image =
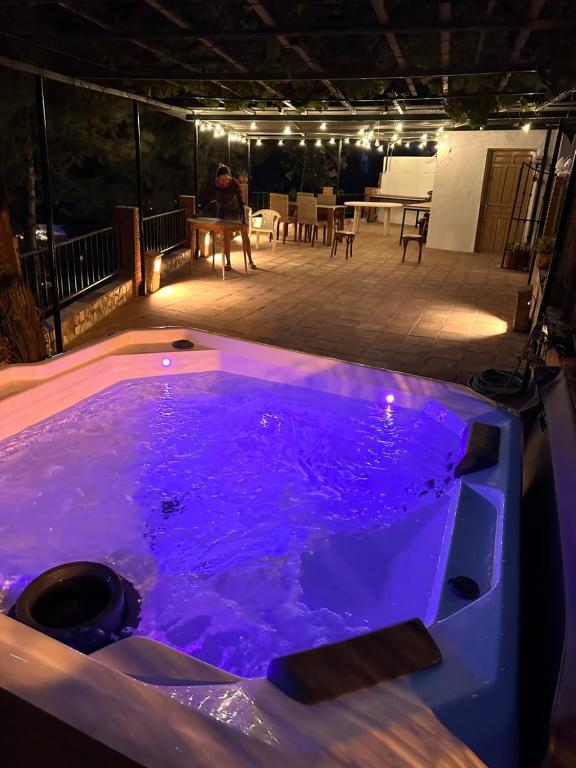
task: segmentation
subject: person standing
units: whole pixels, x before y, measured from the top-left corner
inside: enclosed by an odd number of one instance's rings
[[[245,214],[245,203],[239,181],[231,176],[230,167],[221,164],[217,169],[215,178],[209,187],[206,198],[208,203],[216,202],[218,210],[218,217],[227,221],[237,221],[241,223],[240,229],[244,248],[248,256],[249,266],[253,269],[257,268],[252,258],[251,251],[251,246]],[[227,253],[227,262],[225,266],[226,272],[231,269],[230,257]]]

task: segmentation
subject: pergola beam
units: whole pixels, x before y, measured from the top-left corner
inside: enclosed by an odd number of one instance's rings
[[[248,0],[249,5],[256,13],[265,25],[276,38],[282,47],[286,50],[292,49],[304,62],[312,71],[321,71],[321,66],[312,58],[307,50],[301,45],[295,45],[289,41],[287,37],[283,34],[279,34],[276,30],[276,22],[269,12],[259,0]],[[351,108],[344,95],[327,79],[322,82],[332,95],[339,99],[345,108],[351,110]]]
[[[395,58],[400,69],[406,69],[406,63],[397,40],[395,31],[390,30],[390,18],[385,6],[384,0],[372,0],[372,5],[380,25],[379,31],[382,31]],[[405,81],[411,94],[415,96],[417,93],[413,80],[409,77],[405,77]]]
[[[526,39],[533,31],[564,31],[575,28],[575,24],[563,19],[534,19],[522,21],[506,21],[470,23],[448,22],[442,21],[425,25],[417,23],[401,24],[381,23],[377,26],[368,26],[344,28],[290,28],[286,29],[278,28],[227,31],[215,30],[202,30],[201,38],[215,42],[228,41],[241,42],[245,40],[272,39],[281,36],[288,38],[289,47],[295,47],[289,39],[371,36],[386,36],[404,34],[428,34],[474,32],[488,34],[492,32],[515,31]],[[123,42],[133,40],[166,41],[190,41],[200,39],[198,33],[186,28],[156,28],[136,28],[129,31],[116,31],[108,33],[62,33],[54,34],[23,31],[19,35],[23,40],[34,40],[44,39],[75,42]],[[404,58],[396,38],[387,40],[395,55]]]
[[[441,61],[442,66],[448,67],[450,63],[450,31],[445,29],[440,32],[440,39]],[[450,21],[451,13],[451,3],[441,0],[439,3],[439,19],[441,23],[447,23]],[[448,77],[442,77],[442,85],[443,93],[446,97],[449,94]]]
[[[488,65],[481,67],[462,66],[446,68],[440,66],[402,70],[379,70],[376,66],[368,70],[350,71],[343,71],[293,72],[218,73],[218,80],[224,82],[242,82],[258,80],[269,82],[312,81],[334,80],[341,81],[368,80],[396,80],[411,77],[424,77],[428,78],[441,77],[472,76],[501,74],[504,68],[500,65]],[[81,73],[84,78],[108,79],[141,80],[172,79],[176,81],[203,82],[212,81],[215,74],[201,73],[192,73],[184,75],[177,70],[164,70],[160,69],[146,70],[142,68],[135,72],[127,72],[118,76]],[[528,62],[524,64],[506,65],[506,70],[512,72],[536,72],[543,67],[537,62]]]
[[[179,14],[158,0],[145,0],[146,4],[153,8],[174,24],[180,30],[191,31],[191,24]],[[243,72],[247,72],[248,68],[229,55],[223,50],[214,44],[212,40],[205,37],[195,36],[192,38],[198,41],[202,46],[208,49],[213,53],[229,63],[239,71]],[[282,94],[266,85],[265,83],[260,83],[264,90],[274,96],[282,97]],[[219,85],[218,81],[213,82]]]
[[[480,33],[474,61],[474,65],[477,66],[479,65],[480,59],[483,49],[486,37],[486,30],[482,30]],[[491,18],[496,4],[496,0],[488,0],[486,12],[486,18],[487,20]]]
[[[510,55],[510,61],[516,63],[520,60],[520,56],[531,33],[531,29],[522,28],[518,33]],[[536,23],[546,1],[547,0],[532,0],[528,11],[527,18],[528,23]],[[510,68],[500,83],[500,90],[503,90],[507,85],[513,72]]]

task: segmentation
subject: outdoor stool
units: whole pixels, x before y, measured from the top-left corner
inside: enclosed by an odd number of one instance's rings
[[[407,247],[408,243],[412,241],[417,243],[419,247],[418,260],[418,264],[420,264],[422,255],[422,248],[425,241],[425,235],[405,235],[402,237],[403,247],[403,251],[402,262],[406,261],[405,260]]]
[[[345,241],[346,245],[346,252],[345,256],[347,261],[349,255],[352,259],[352,249],[355,233],[347,230],[336,230],[334,234],[330,258],[336,255],[337,251],[337,246],[339,242]]]

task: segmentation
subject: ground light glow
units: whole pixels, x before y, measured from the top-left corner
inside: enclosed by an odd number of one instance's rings
[[[164,358],[162,361],[162,366],[166,368],[170,367],[172,363],[172,360],[169,358]]]
[[[388,393],[385,398],[386,402],[389,404],[390,404],[394,403],[395,399],[395,398],[394,394],[390,393]]]

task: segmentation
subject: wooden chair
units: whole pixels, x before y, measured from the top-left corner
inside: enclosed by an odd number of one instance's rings
[[[289,200],[288,195],[276,193],[270,193],[269,200],[269,209],[276,211],[281,215],[277,225],[277,229],[276,238],[279,239],[279,229],[282,224],[283,226],[283,243],[285,243],[288,232],[289,225],[294,225],[294,242],[297,238],[297,221],[295,216],[290,216],[289,211]]]
[[[298,206],[298,243],[300,243],[302,238],[302,228],[305,227],[305,237],[309,232],[311,235],[311,246],[313,247],[318,234],[318,226],[322,227],[323,231],[323,245],[326,241],[327,222],[318,221],[318,215],[317,202],[315,198],[302,197],[299,201]]]
[[[298,191],[296,194],[296,202],[298,202],[300,198],[305,198],[303,197],[310,198],[314,198],[315,196],[316,195],[312,192],[304,192]]]
[[[330,256],[332,259],[337,253],[338,243],[345,242],[346,248],[345,256],[346,260],[353,255],[352,250],[355,235],[354,231],[341,229],[334,232],[334,234]]]
[[[407,235],[402,236],[403,250],[402,262],[406,261],[405,260],[407,247],[410,242],[416,242],[419,248],[418,257],[418,264],[421,263],[423,245],[425,244],[427,237],[429,214],[426,213],[419,224],[419,234]]]
[[[276,242],[277,225],[281,217],[277,211],[270,209],[261,209],[251,214],[251,234],[256,234],[256,249],[259,250],[260,235],[266,235],[272,242],[272,250],[275,255]]]

